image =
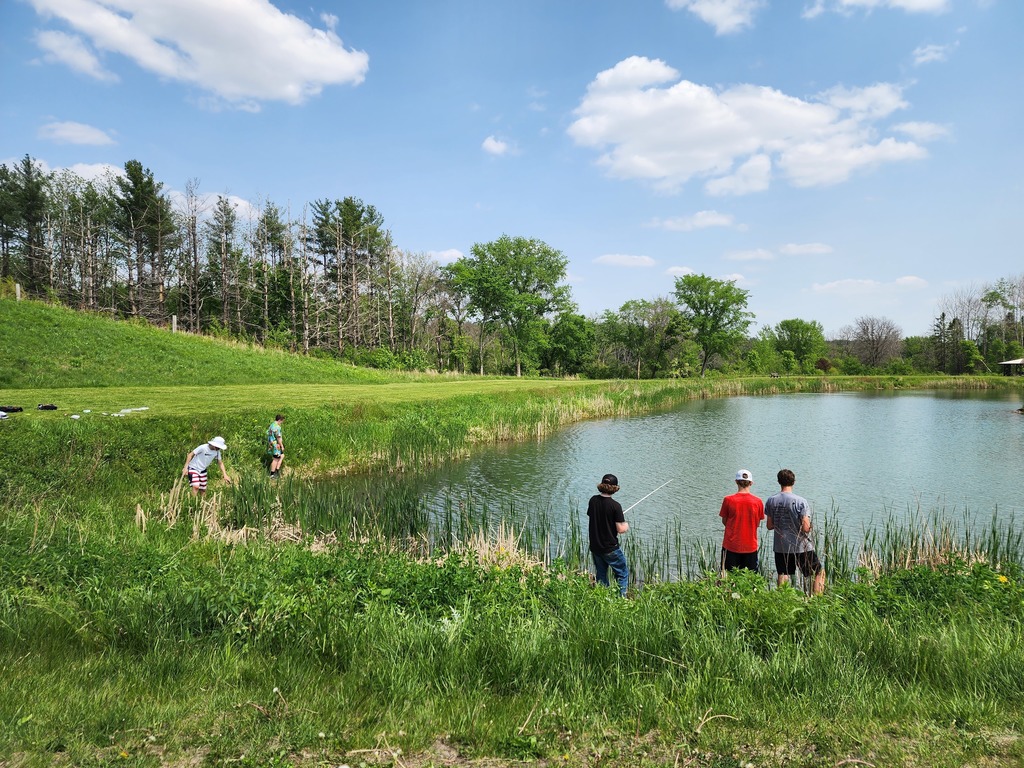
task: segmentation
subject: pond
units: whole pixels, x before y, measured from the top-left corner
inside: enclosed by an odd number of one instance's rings
[[[617,474],[622,488],[617,497],[625,508],[668,481],[672,481],[628,512],[632,543],[667,535],[699,544],[720,544],[722,528],[718,515],[722,497],[735,491],[735,470],[750,469],[755,481],[752,491],[763,498],[777,492],[776,472],[786,466],[797,476],[795,491],[811,501],[819,530],[826,515],[852,541],[888,520],[938,515],[946,519],[977,518],[990,526],[993,518],[1008,526],[1022,509],[1020,482],[1024,453],[1024,415],[1019,414],[1019,392],[910,391],[867,393],[803,394],[694,400],[667,412],[622,419],[583,422],[538,441],[478,449],[470,459],[408,480],[433,511],[469,504],[489,510],[488,520],[501,518],[525,525],[540,519],[563,539],[573,527],[586,534],[586,503],[604,472]]]

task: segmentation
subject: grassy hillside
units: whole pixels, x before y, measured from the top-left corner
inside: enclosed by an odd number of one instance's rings
[[[45,388],[55,387],[198,386],[251,383],[369,383],[388,380],[383,374],[330,360],[309,358],[284,352],[183,333],[176,334],[146,324],[122,321],[31,301],[18,302],[7,298],[0,300],[0,389]]]

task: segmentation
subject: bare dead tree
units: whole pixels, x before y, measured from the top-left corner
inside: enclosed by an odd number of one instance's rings
[[[940,300],[939,309],[951,320],[959,320],[965,339],[977,340],[981,333],[985,310],[982,300],[983,290],[973,283],[957,289],[952,293],[945,296]]]
[[[840,338],[848,340],[852,352],[866,367],[881,367],[900,355],[902,347],[902,329],[891,320],[885,317],[863,316],[856,319],[853,325],[845,327],[840,331]]]

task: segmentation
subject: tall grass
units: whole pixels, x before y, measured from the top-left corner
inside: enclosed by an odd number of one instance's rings
[[[222,537],[256,535],[288,525],[306,536],[387,542],[398,550],[428,558],[473,548],[472,543],[491,539],[514,540],[516,548],[530,558],[549,567],[556,562],[577,572],[589,568],[588,544],[578,508],[519,511],[512,502],[498,510],[477,498],[471,488],[432,499],[405,478],[373,477],[342,483],[318,483],[291,477],[280,481],[250,480],[236,484],[218,496],[215,525],[204,524]],[[1024,567],[1024,534],[1013,517],[978,519],[966,511],[953,518],[943,509],[898,511],[889,507],[878,524],[867,527],[857,540],[842,528],[840,510],[834,506],[824,514],[816,548],[831,580],[850,581],[921,567],[933,568],[958,563],[984,563],[995,569]],[[718,540],[694,540],[679,520],[641,537],[625,537],[623,543],[635,589],[654,583],[698,579],[720,570],[720,546]],[[180,508],[196,506],[190,498],[164,501],[157,513],[166,520],[177,520]],[[759,557],[764,574],[774,576],[771,536],[764,536]]]
[[[419,762],[437,742],[468,757],[543,758],[571,765],[611,764],[682,764],[833,765],[854,760],[880,765],[960,765],[984,758],[1008,765],[1021,755],[1015,737],[1023,727],[1024,583],[1020,569],[959,564],[901,570],[856,582],[833,581],[825,596],[811,600],[795,589],[770,589],[757,574],[655,583],[622,601],[556,562],[548,568],[495,551],[490,565],[464,550],[427,558],[406,556],[384,542],[342,540],[324,550],[252,537],[244,546],[194,534],[181,516],[172,528],[150,519],[147,529],[116,537],[64,525],[40,532],[29,514],[0,518],[0,670],[6,683],[0,711],[2,753],[84,766],[114,761],[145,765],[189,760],[249,765],[355,764],[373,754],[388,764]],[[238,493],[253,502],[253,488]]]

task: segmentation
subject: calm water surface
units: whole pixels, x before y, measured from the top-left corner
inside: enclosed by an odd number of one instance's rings
[[[847,533],[856,536],[865,528],[895,515],[940,512],[959,519],[966,511],[987,522],[995,513],[1004,521],[1023,510],[1021,477],[1024,466],[1024,416],[1014,411],[1022,405],[1020,393],[913,392],[806,394],[727,398],[689,402],[667,413],[577,424],[539,441],[480,450],[470,460],[415,479],[420,491],[436,505],[471,495],[477,505],[486,504],[492,514],[519,519],[544,512],[557,523],[575,516],[585,524],[586,505],[602,473],[615,472],[622,488],[617,497],[625,508],[667,480],[673,481],[627,514],[636,537],[678,524],[685,535],[699,540],[720,539],[722,527],[717,515],[723,496],[735,491],[734,472],[741,467],[752,471],[755,481],[753,491],[763,498],[777,491],[776,471],[785,466],[797,473],[796,491],[810,500],[818,517],[835,509]]]

